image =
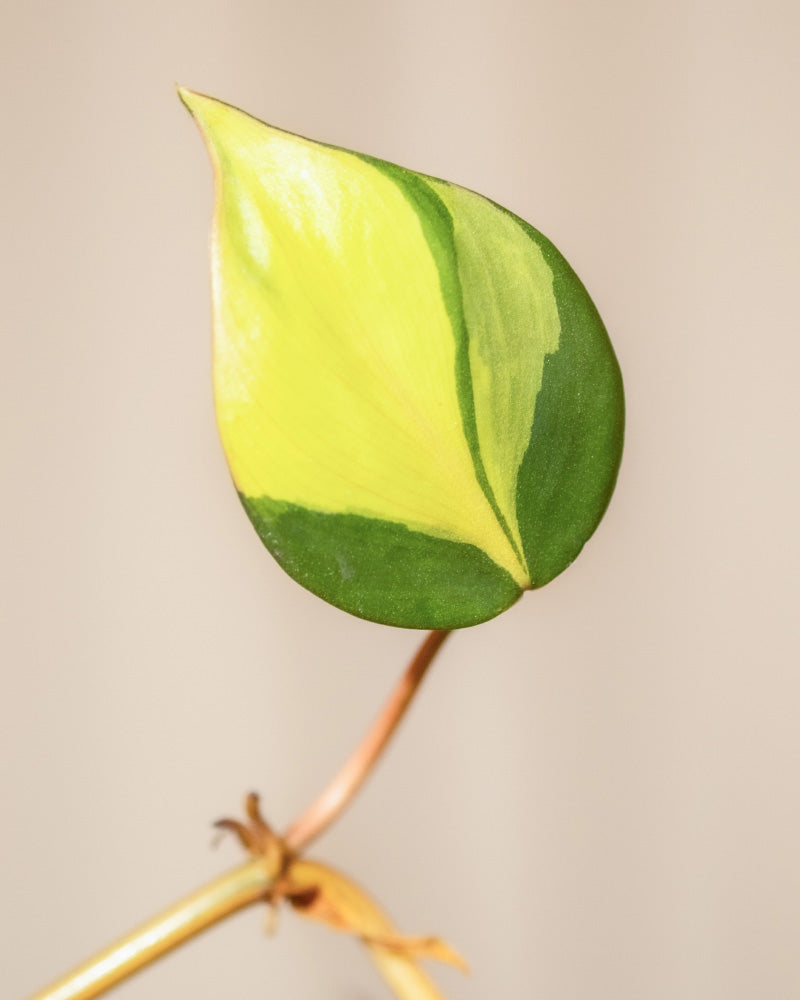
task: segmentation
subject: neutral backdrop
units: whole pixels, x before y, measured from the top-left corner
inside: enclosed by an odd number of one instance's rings
[[[364,623],[328,607],[286,578],[259,543],[236,500],[217,440],[211,407],[207,244],[212,177],[198,133],[174,94],[175,82],[213,94],[287,129],[392,160],[479,190],[526,218],[556,241],[586,283],[610,329],[626,379],[629,435],[618,489],[604,522],[573,568],[493,622],[452,637],[391,753],[355,805],[314,852],[366,884],[408,933],[442,933],[468,956],[473,973],[434,972],[449,998],[568,1000],[787,1000],[800,995],[800,758],[798,642],[798,156],[800,8],[795,2],[630,2],[281,0],[4,3],[0,28],[2,248],[0,714],[0,943],[3,997],[22,998],[168,902],[240,860],[232,842],[212,851],[210,822],[258,788],[270,819],[282,827],[312,798],[361,734],[421,636]],[[293,1000],[382,1000],[387,992],[356,943],[286,914],[275,939],[264,936],[263,914],[249,910],[118,989],[125,1000],[289,998]]]

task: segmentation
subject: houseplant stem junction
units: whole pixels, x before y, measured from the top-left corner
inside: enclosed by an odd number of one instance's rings
[[[185,897],[28,1000],[93,1000],[156,960],[230,915],[267,898],[278,873],[266,857],[255,857]],[[288,850],[296,857],[340,815],[356,794],[372,771],[404,716],[430,664],[449,633],[446,629],[430,632],[363,740],[324,791],[288,829],[282,840]]]

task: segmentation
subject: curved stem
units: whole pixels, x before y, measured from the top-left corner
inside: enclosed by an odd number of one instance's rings
[[[273,882],[275,874],[262,858],[257,858],[235,869],[187,896],[34,996],[28,1000],[92,1000],[168,952],[230,915],[263,899]]]
[[[363,740],[323,792],[299,818],[291,825],[282,838],[288,849],[298,853],[327,829],[352,800],[370,774],[403,717],[435,656],[449,634],[450,630],[434,630],[429,633],[386,704]]]

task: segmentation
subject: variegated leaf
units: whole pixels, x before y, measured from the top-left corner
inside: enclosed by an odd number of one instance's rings
[[[222,442],[239,495],[262,540],[291,576],[329,602],[367,619],[417,628],[454,628],[487,620],[512,605],[523,591],[546,584],[573,561],[601,518],[615,484],[623,436],[623,393],[617,362],[601,321],[582,284],[554,246],[530,225],[475,192],[370,157],[304,139],[265,124],[220,101],[182,90],[180,95],[199,124],[214,162],[217,197],[212,236],[215,399]]]

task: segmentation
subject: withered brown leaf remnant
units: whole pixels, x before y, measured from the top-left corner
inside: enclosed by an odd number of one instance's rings
[[[284,901],[296,912],[308,919],[323,923],[333,929],[356,936],[364,943],[382,975],[400,1000],[446,1000],[438,988],[417,963],[422,959],[433,959],[468,971],[465,961],[450,945],[435,936],[413,937],[400,934],[382,910],[352,879],[326,865],[302,858],[286,846],[262,816],[257,795],[250,792],[245,801],[246,822],[228,818],[218,821],[216,826],[234,833],[249,854],[266,859],[275,879],[263,899],[275,909]]]

